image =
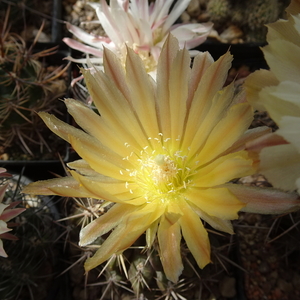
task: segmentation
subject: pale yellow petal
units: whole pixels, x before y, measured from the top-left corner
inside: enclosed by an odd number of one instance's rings
[[[230,190],[239,200],[246,204],[241,210],[245,212],[267,214],[280,214],[287,213],[292,211],[299,210],[300,204],[299,195],[296,193],[285,192],[272,188],[261,188],[236,184],[228,184],[223,185]]]
[[[146,241],[147,247],[149,247],[150,248],[153,244],[156,238],[157,230],[158,230],[159,220],[156,220],[156,221],[152,223],[146,231]]]
[[[159,250],[160,258],[166,277],[173,282],[177,282],[180,275],[182,273],[183,267],[180,250],[181,240],[181,235],[180,226],[178,222],[174,223],[169,220],[163,215],[159,223],[158,234]]]
[[[196,212],[201,219],[202,219],[212,227],[217,230],[225,232],[230,234],[234,234],[233,228],[232,224],[230,220],[225,220],[215,217],[211,216],[207,214],[202,210],[198,207],[190,203],[191,208]]]
[[[252,105],[253,105],[255,109],[263,111],[265,110],[265,102],[260,99],[259,94],[261,90],[265,87],[277,85],[279,82],[278,80],[273,73],[267,70],[262,69],[254,72],[248,76],[247,77],[244,83],[244,85],[247,97],[247,101]]]
[[[188,247],[195,259],[197,263],[200,268],[204,268],[210,261],[210,244],[207,231],[205,229],[199,217],[187,204],[183,204],[182,207],[184,214],[179,220],[183,236],[186,243]]]
[[[300,104],[299,99],[300,87],[300,83],[298,82],[287,81],[283,81],[278,84],[274,88],[270,93],[274,96],[285,101],[286,101],[287,108],[285,108],[285,110],[283,114],[284,115],[288,114],[291,115],[299,115],[300,113]],[[264,100],[265,101],[267,100],[267,104],[271,105],[271,101],[267,99]],[[280,109],[284,109],[283,107],[278,108]],[[292,107],[291,104],[295,104]],[[293,110],[296,109],[296,112]]]
[[[171,136],[170,119],[171,121],[170,109],[171,103],[169,85],[170,74],[172,67],[173,61],[177,54],[179,47],[178,40],[174,38],[170,33],[167,39],[162,48],[158,63],[157,70],[157,100],[159,127],[165,138],[170,138]]]
[[[250,124],[253,118],[253,111],[248,103],[240,103],[231,107],[227,114],[215,127],[212,131],[207,140],[206,143],[199,154],[199,159],[202,165],[210,161],[216,158],[224,152],[236,142],[243,134],[246,130]]]
[[[260,156],[260,151],[266,147],[271,147],[277,145],[281,145],[289,143],[282,137],[278,135],[277,135],[275,131],[274,133],[269,133],[261,136],[256,139],[253,140],[246,143],[246,150],[248,151],[249,155],[253,160],[253,166],[256,171],[256,172],[260,172],[260,161],[261,163]]]
[[[67,166],[71,169],[77,170],[76,171],[76,172],[82,175],[89,176],[96,176],[100,175],[99,173],[92,169],[88,163],[84,160],[82,159],[80,159],[75,161],[67,163]]]
[[[283,116],[281,119],[279,123],[280,128],[276,131],[277,134],[282,136],[286,140],[289,142],[298,150],[299,154],[299,159],[300,157],[300,113],[297,117],[289,116]]]
[[[68,197],[92,197],[93,195],[89,193],[84,189],[82,189],[78,181],[77,181],[72,177],[64,177],[62,178],[56,178],[42,181],[38,181],[31,183],[23,188],[22,192],[26,194],[43,195],[58,195]]]
[[[165,215],[169,222],[176,223],[183,214],[183,212],[181,208],[182,201],[184,201],[182,197],[175,197],[171,199],[167,205]]]
[[[65,103],[68,109],[68,111],[73,117],[76,123],[88,133],[94,137],[107,147],[114,150],[118,154],[124,157],[128,156],[132,150],[124,145],[124,140],[126,140],[126,136],[119,134],[118,131],[112,131],[103,120],[103,118],[97,114],[89,107],[85,106],[82,102],[71,99],[65,99]]]
[[[129,87],[131,87],[129,97],[130,103],[145,132],[148,137],[156,137],[159,132],[158,122],[157,118],[156,109],[156,95],[150,80],[151,80],[144,67],[143,63],[140,58],[133,50],[128,48],[127,50],[126,71],[126,81]]]
[[[113,178],[105,176],[94,171],[83,167],[82,160],[76,161],[72,163],[68,163],[68,166],[75,169],[77,173],[72,173],[77,179],[77,176],[82,175],[86,180],[94,182],[97,186],[97,188],[105,190],[110,192],[114,196],[122,200],[126,200],[131,199],[134,197],[142,197],[143,193],[139,186],[136,182],[132,181],[130,182],[126,182],[122,180],[117,180]],[[80,166],[78,169],[78,164]]]
[[[174,143],[177,139],[183,135],[184,124],[186,116],[186,103],[188,95],[188,81],[190,74],[190,57],[187,49],[182,49],[184,50],[179,50],[177,54],[172,63],[170,70],[170,76],[168,84],[169,90],[169,96],[171,100],[169,109],[170,111],[171,141]],[[160,101],[164,101],[161,98]]]
[[[80,238],[79,245],[84,246],[88,245],[95,241],[97,238],[110,231],[124,220],[132,212],[138,208],[135,206],[123,204],[116,204],[101,216],[93,221],[83,228],[81,229],[80,234]]]
[[[190,135],[191,131],[195,131],[194,127],[195,125],[191,128],[187,125],[185,131],[184,139],[182,143],[182,148],[189,148],[189,156],[193,156],[195,153],[200,152],[200,150],[205,144],[208,138],[215,127],[222,119],[222,118],[226,117],[227,111],[230,106],[234,93],[234,85],[232,84],[222,90],[217,92],[212,100],[211,106],[201,121],[194,135]],[[189,125],[192,126],[192,124]]]
[[[103,120],[111,130],[111,132],[115,132],[123,141],[131,145],[135,149],[143,148],[149,144],[147,137],[143,131],[136,117],[124,95],[120,92],[115,84],[103,73],[99,71],[94,71],[92,75],[88,70],[83,71],[89,92]]]
[[[95,140],[91,139],[88,135],[83,138],[80,138],[69,136],[70,142],[72,146],[79,156],[83,158],[90,166],[93,169],[97,172],[106,176],[109,176],[121,180],[130,180],[129,176],[127,177],[121,173],[124,171],[124,173],[127,165],[128,167],[128,163],[111,150],[102,146]]]
[[[284,145],[279,145],[265,148],[261,150],[260,157],[261,161],[260,166],[260,171],[267,179],[273,186],[285,190],[296,190],[296,182],[297,178],[300,178],[300,154],[293,145],[287,144]]]
[[[240,151],[240,152],[228,154],[217,159],[211,163],[201,168],[196,169],[195,172],[194,178],[192,178],[194,187],[211,187],[222,184],[236,178],[247,176],[254,172],[252,159],[250,159],[246,151]]]
[[[197,90],[198,85],[201,81],[201,80],[209,66],[214,62],[213,58],[209,52],[201,52],[195,56],[193,60],[193,64],[191,72],[191,74],[189,82],[189,93],[187,103],[187,109],[189,110],[196,90]]]
[[[86,271],[88,271],[98,266],[102,263],[110,258],[113,254],[117,254],[125,250],[133,244],[141,234],[145,231],[148,224],[141,228],[140,226],[137,230],[136,224],[143,222],[142,218],[134,221],[130,221],[130,225],[119,226],[115,229],[113,231],[96,252],[93,256],[85,261],[84,267]]]
[[[271,118],[275,121],[278,126],[283,115],[287,115],[298,116],[300,115],[300,109],[297,97],[298,96],[297,92],[299,91],[292,89],[291,83],[286,84],[282,83],[277,86],[269,87],[264,89],[260,92],[259,96],[262,102],[264,102],[265,110],[267,110]],[[299,87],[298,90],[300,91]]]
[[[254,141],[267,135],[272,131],[270,127],[264,126],[260,126],[262,127],[253,128],[245,132],[231,147],[226,150],[223,154],[224,155],[246,149],[248,150],[248,144],[250,144],[254,143]]]
[[[299,72],[300,68],[299,51],[299,47],[293,43],[283,40],[275,40],[263,48],[264,55],[267,62],[272,72],[274,73],[278,80],[283,81],[287,80],[292,81],[298,82]]]
[[[86,180],[91,181],[96,183],[97,189],[102,189],[106,191],[109,191],[111,195],[112,195],[120,200],[124,200],[125,201],[133,198],[133,196],[136,198],[142,198],[143,192],[135,182],[126,182],[122,180],[117,180],[113,178],[102,175],[90,168],[90,166],[83,160],[78,160],[67,164],[70,169],[74,169],[77,173],[86,177]],[[141,199],[137,202],[143,202]],[[96,197],[96,195],[93,196]],[[133,201],[136,202],[136,200]]]
[[[135,205],[139,205],[145,203],[146,201],[144,197],[140,197],[140,194],[135,194],[133,189],[132,193],[128,192],[127,197],[119,197],[118,192],[118,188],[121,189],[121,194],[123,191],[125,186],[125,182],[123,183],[110,183],[111,188],[106,190],[109,184],[104,184],[102,180],[97,181],[97,178],[93,178],[82,176],[74,171],[70,171],[73,177],[81,184],[81,188],[91,195],[93,195],[93,198],[99,199],[103,199],[111,202],[120,203],[125,203]]]
[[[294,15],[298,15],[300,12],[300,1],[298,0],[293,0],[287,8],[286,11]]]
[[[103,146],[98,140],[83,131],[65,123],[58,119],[54,116],[43,112],[39,113],[39,114],[48,127],[56,134],[70,143],[78,154],[85,160],[89,163],[89,164],[94,170],[107,176],[111,176],[117,178],[121,178],[120,170],[128,168],[130,165],[129,163],[117,154],[108,148]]]
[[[186,199],[191,202],[198,207],[207,214],[211,216],[220,218],[226,220],[238,219],[238,211],[246,205],[237,199],[228,189],[224,188],[211,188],[205,189],[195,188],[191,187],[186,194]]]
[[[87,271],[99,265],[113,255],[113,254],[122,252],[132,245],[133,242],[154,222],[162,215],[162,213],[158,206],[154,203],[145,206],[139,211],[134,211],[134,213],[128,215],[112,232],[109,236],[104,242],[93,256],[86,261],[84,266]]]
[[[207,215],[202,210],[200,214],[199,212],[199,216],[206,222],[215,229],[221,231],[225,232],[229,234],[234,234],[234,232],[232,224],[230,220],[223,220],[219,218]]]
[[[3,242],[0,238],[0,256],[5,257],[5,258],[8,257],[8,256],[3,247]]]
[[[269,43],[277,39],[282,40],[286,40],[292,42],[298,46],[299,48],[300,46],[300,38],[299,40],[300,35],[299,31],[300,25],[300,21],[299,17],[289,15],[287,20],[279,20],[271,24],[267,24],[268,30],[267,39]]]
[[[104,48],[103,55],[103,61],[104,71],[107,76],[112,80],[119,90],[127,100],[130,99],[130,91],[129,87],[127,83],[125,71],[124,67],[120,62],[120,58],[112,51],[106,48]]]
[[[232,57],[228,52],[221,57],[215,62],[208,67],[205,72],[201,77],[201,80],[197,87],[190,107],[186,126],[186,130],[182,147],[184,148],[188,148],[194,136],[205,117],[212,105],[213,101],[212,101],[218,91],[222,89],[225,81],[227,77],[228,71],[231,65]],[[231,103],[232,99],[227,99],[228,103]]]
[[[69,135],[73,135],[78,137],[79,138],[86,135],[83,131],[68,124],[60,120],[53,115],[49,114],[45,112],[40,112],[39,115],[45,123],[49,129],[55,133],[57,135],[66,141],[69,142]]]

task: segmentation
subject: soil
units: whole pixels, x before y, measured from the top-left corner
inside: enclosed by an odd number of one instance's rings
[[[248,300],[261,300],[265,299],[272,300],[300,300],[300,272],[299,268],[300,258],[299,227],[299,213],[295,213],[284,216],[269,216],[253,214],[241,214],[238,222],[235,226],[239,244],[241,263],[242,267],[247,271],[244,275],[245,294]]]
[[[300,270],[299,266],[300,258],[300,241],[299,239],[300,211],[282,215],[265,215],[246,213],[240,213],[239,219],[234,222],[235,231],[237,236],[238,259],[245,272],[241,273],[244,290],[245,300],[300,300]],[[255,186],[267,188],[271,186],[262,175],[255,175],[240,179],[239,183],[250,186]]]

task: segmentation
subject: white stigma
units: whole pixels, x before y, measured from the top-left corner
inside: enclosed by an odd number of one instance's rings
[[[163,184],[167,184],[167,185],[172,182],[177,173],[177,167],[175,163],[169,156],[161,154],[158,154],[151,162],[151,158],[150,161],[150,167],[152,170],[149,175],[151,176],[152,175],[153,180],[156,185]]]

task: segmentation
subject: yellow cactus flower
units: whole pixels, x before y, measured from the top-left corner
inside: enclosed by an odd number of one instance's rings
[[[200,53],[194,60],[191,69],[188,49],[180,49],[176,38],[169,36],[164,45],[158,64],[157,80],[155,81],[148,75],[140,57],[129,47],[125,68],[112,51],[104,50],[104,72],[97,70],[83,70],[87,86],[99,114],[82,103],[71,99],[64,100],[69,112],[82,130],[71,126],[46,113],[39,114],[51,130],[69,142],[82,159],[68,164],[71,176],[33,183],[25,188],[24,193],[43,194],[54,194],[73,197],[88,197],[106,200],[114,204],[107,212],[83,228],[80,233],[80,246],[92,244],[100,236],[111,233],[97,251],[85,264],[86,270],[90,270],[108,259],[114,254],[119,254],[129,247],[145,232],[148,248],[158,239],[160,258],[167,278],[175,283],[183,270],[180,246],[182,236],[200,268],[210,263],[210,244],[207,232],[202,224],[201,219],[217,229],[229,233],[234,233],[230,220],[237,218],[239,210],[275,213],[285,211],[299,205],[294,194],[284,195],[286,202],[276,200],[280,206],[273,202],[273,191],[262,191],[229,183],[232,179],[252,174],[255,170],[254,161],[244,149],[244,143],[267,132],[264,128],[246,131],[252,120],[253,114],[251,106],[245,102],[242,94],[236,94],[233,84],[223,88],[232,59],[228,52],[215,62],[209,53]]]
[[[260,165],[259,169],[274,186],[286,190],[293,190],[297,189],[300,194],[300,96],[300,62],[299,58],[300,54],[300,0],[293,0],[287,10],[288,16],[287,20],[279,20],[276,22],[268,25],[268,33],[267,37],[268,45],[262,48],[264,54],[270,70],[262,70],[255,72],[246,80],[245,85],[249,101],[259,110],[266,110],[277,124],[279,128],[274,134],[268,137],[258,140],[255,147],[262,143],[264,144],[260,152]]]

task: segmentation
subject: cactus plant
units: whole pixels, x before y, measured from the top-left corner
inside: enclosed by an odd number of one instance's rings
[[[105,240],[101,237],[92,246],[82,247],[77,246],[80,228],[92,220],[102,215],[107,209],[96,200],[89,198],[68,198],[65,206],[66,210],[66,218],[60,220],[67,222],[66,230],[67,242],[66,248],[69,266],[63,273],[68,272],[71,279],[71,286],[74,300],[91,300],[95,299],[110,300],[158,299],[163,300],[188,299],[209,299],[215,295],[219,295],[223,293],[219,286],[219,282],[223,278],[232,276],[235,271],[234,263],[230,259],[229,253],[232,253],[232,237],[222,235],[208,229],[212,246],[212,260],[214,264],[208,266],[203,270],[199,269],[193,257],[184,243],[182,247],[184,266],[184,271],[178,283],[173,283],[166,278],[160,261],[157,243],[150,249],[145,246],[145,236],[140,237],[129,249],[120,254],[113,255],[107,262],[88,272],[84,271],[83,264],[87,257],[91,257]]]
[[[47,68],[43,65],[42,60],[46,57],[55,53],[56,48],[51,48],[35,53],[33,49],[34,43],[28,48],[24,40],[18,35],[9,31],[9,26],[8,21],[9,11],[8,9],[2,28],[2,32],[0,38],[0,122],[1,133],[0,140],[0,155],[6,154],[13,148],[32,156],[40,152],[46,147],[48,152],[50,149],[45,138],[49,134],[36,112],[41,111],[59,111],[59,104],[57,99],[65,93],[66,89],[66,84],[62,74],[65,74],[66,68],[59,67],[54,70]]]
[[[6,183],[7,179],[11,177],[11,174],[7,173],[6,174],[6,169],[0,167],[0,222],[0,256],[5,257],[7,257],[7,253],[5,251],[3,247],[3,243],[2,239],[7,239],[14,240],[18,239],[15,236],[8,232],[12,230],[11,228],[8,228],[8,225],[12,226],[15,224],[7,223],[7,222],[14,218],[24,211],[26,209],[22,208],[13,208],[15,207],[20,203],[16,201],[12,202],[8,205],[6,205],[2,203],[8,184]]]
[[[221,24],[226,21],[230,17],[230,13],[232,9],[232,4],[230,0],[209,0],[207,4],[207,10],[209,14],[211,21],[218,24],[218,23],[222,23]]]
[[[54,38],[51,36],[53,16],[49,13],[54,10],[54,5],[57,0],[51,1],[27,0],[0,0],[0,19],[4,19],[6,14],[6,10],[10,9],[9,21],[12,33],[13,32],[20,34],[25,41],[34,41],[37,32],[44,21],[45,25],[42,33],[39,37],[39,42],[49,42]],[[53,14],[56,14],[55,10]],[[58,7],[57,11],[60,9]]]
[[[9,204],[19,200],[26,209],[23,213],[15,218],[13,221],[19,225],[14,228],[14,234],[18,239],[3,240],[4,248],[6,250],[8,257],[0,257],[0,299],[7,300],[39,300],[46,299],[50,286],[55,275],[55,265],[57,260],[59,248],[55,244],[58,234],[58,227],[53,226],[53,218],[56,212],[51,205],[50,198],[46,197],[31,197],[25,196],[20,193],[23,187],[27,182],[27,178],[19,175],[15,175],[11,178],[6,180],[7,187],[4,195],[3,204]]]
[[[288,0],[255,0],[251,1],[219,0],[209,0],[207,6],[207,11],[211,21],[214,22],[214,26],[217,30],[222,31],[231,24],[236,26],[244,31],[244,40],[247,42],[265,42],[267,30],[264,25],[275,21],[279,18],[283,17],[284,9],[288,4]]]

